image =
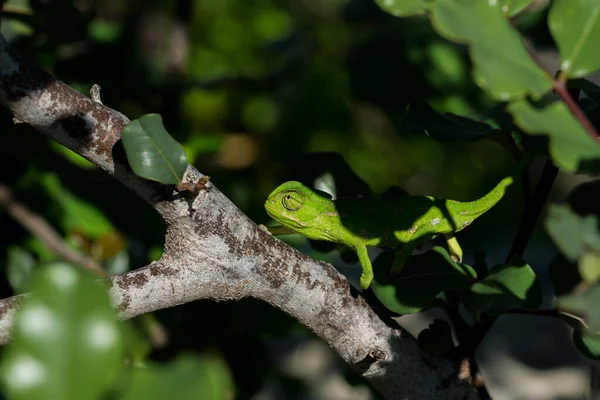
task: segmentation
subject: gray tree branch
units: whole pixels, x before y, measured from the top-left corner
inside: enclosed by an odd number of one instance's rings
[[[387,399],[460,399],[478,398],[470,386],[458,378],[458,367],[448,360],[430,355],[422,351],[413,337],[401,329],[388,326],[375,313],[366,302],[332,266],[317,262],[264,232],[213,185],[195,195],[177,192],[171,187],[138,178],[129,169],[119,140],[121,131],[128,121],[125,116],[86,97],[37,67],[9,47],[0,35],[0,104],[8,108],[15,117],[83,156],[133,190],[162,216],[167,226],[164,252],[161,260],[138,270],[107,278],[115,308],[123,319],[201,299],[234,300],[251,297],[263,300],[291,315],[318,335]],[[5,343],[9,340],[10,328],[21,297],[0,300],[0,342]],[[189,165],[184,179],[195,182],[203,175]]]

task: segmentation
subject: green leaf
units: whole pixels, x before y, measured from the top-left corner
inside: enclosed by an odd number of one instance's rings
[[[129,164],[136,175],[151,180],[166,184],[175,184],[180,183],[187,168],[187,158],[183,147],[168,134],[163,125],[161,116],[157,114],[148,114],[130,122],[122,132],[122,139]]]
[[[414,15],[423,14],[427,11],[428,7],[428,0],[375,0],[376,3],[381,9],[390,14],[398,17],[403,16],[409,16]]]
[[[276,103],[270,98],[266,96],[257,96],[248,100],[243,107],[243,119],[246,126],[250,129],[257,132],[267,132],[273,129],[276,125],[278,121],[280,112]]]
[[[31,295],[24,302],[16,317],[13,340],[7,347],[0,369],[2,378],[11,399],[77,400],[98,399],[106,393],[118,375],[122,364],[122,342],[119,324],[110,303],[106,288],[81,270],[62,263],[57,263],[42,269],[34,280]]]
[[[533,0],[501,0],[500,3],[501,3],[503,12],[509,16],[513,16],[519,13],[525,9]]]
[[[28,252],[17,246],[9,246],[6,267],[6,272],[9,283],[15,292],[19,294],[24,293],[28,291],[30,282],[36,266],[37,262],[33,256]]]
[[[455,347],[452,335],[452,329],[447,321],[436,319],[425,329],[418,334],[418,342],[420,346],[431,353],[449,357],[453,355],[455,351]]]
[[[233,382],[226,364],[219,358],[212,356],[205,356],[199,359],[190,355],[179,356],[175,362],[165,365],[152,364],[147,368],[138,368],[134,370],[132,384],[127,393],[123,396],[123,400],[167,399],[171,398],[179,400],[223,400],[233,398]]]
[[[61,154],[70,162],[80,168],[90,170],[96,168],[94,164],[68,148],[54,141],[50,141],[50,147],[56,152]]]
[[[473,141],[481,139],[495,130],[490,125],[468,118],[449,113],[439,113],[425,102],[421,100],[416,100],[411,103],[402,127],[404,131],[415,133],[424,133],[436,140],[447,142],[462,140]]]
[[[590,283],[594,283],[600,280],[600,254],[596,252],[587,252],[582,257],[579,262],[579,270],[582,277],[586,282]]]
[[[576,348],[585,356],[591,359],[598,360],[600,359],[600,333],[594,332],[586,328],[580,324],[578,324],[579,326],[574,329],[572,336],[573,342]]]
[[[459,290],[474,280],[477,276],[475,272],[470,266],[453,262],[446,250],[441,247],[435,247],[422,255],[410,257],[398,277],[391,277],[390,269],[394,254],[390,252],[383,253],[374,261],[375,279],[372,286],[375,294],[382,303],[390,310],[399,314],[406,314],[418,312],[430,305],[434,298],[446,290]]]
[[[579,216],[566,205],[550,205],[545,223],[547,232],[553,240],[556,245],[569,261],[573,262],[577,260],[586,252],[590,250],[600,253],[600,234],[598,231],[598,219],[593,215]]]
[[[270,41],[280,40],[290,35],[294,29],[294,18],[284,11],[275,7],[271,8],[262,6],[264,7],[257,8],[257,13],[254,17],[252,24],[255,33],[261,40]]]
[[[518,33],[511,27],[504,15],[501,2],[474,0],[437,0],[433,5],[431,18],[433,26],[439,34],[450,40],[469,45],[471,57],[475,65],[474,77],[477,84],[488,91],[494,98],[505,101],[527,95],[539,98],[552,88],[552,80],[529,56]]]
[[[577,315],[585,319],[588,328],[593,331],[600,333],[600,309],[597,304],[600,304],[600,285],[596,285],[581,293],[571,294],[558,297],[555,302],[556,306],[559,310]]]
[[[593,172],[599,170],[598,164],[600,160],[600,144],[590,137],[583,128],[568,111],[565,105],[561,102],[554,103],[542,109],[535,108],[526,101],[522,100],[508,105],[507,109],[514,116],[516,124],[522,129],[532,135],[547,135],[550,140],[550,154],[554,162],[561,168],[569,172]]]
[[[62,214],[60,220],[64,230],[69,233],[75,231],[83,233],[90,237],[94,238],[115,230],[110,221],[93,205],[84,200],[79,198],[73,194],[62,185],[57,175],[53,173],[49,173],[42,177],[42,183],[49,195],[59,206]]]
[[[597,48],[600,35],[600,3],[596,0],[554,0],[549,13],[548,22],[550,31],[557,44],[562,60],[561,69],[566,76],[570,78],[582,77],[600,69],[600,53]]]
[[[466,308],[478,321],[482,314],[501,315],[509,309],[515,307],[526,309],[538,309],[542,301],[542,287],[535,273],[529,265],[515,255],[506,265],[498,265],[492,268],[489,275],[484,279],[472,285],[464,291],[463,301]]]

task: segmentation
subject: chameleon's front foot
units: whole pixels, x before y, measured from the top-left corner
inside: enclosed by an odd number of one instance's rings
[[[463,252],[454,234],[446,234],[448,249],[452,260],[457,263],[462,263],[463,256]]]
[[[258,228],[261,230],[271,235],[273,234],[269,231],[269,228],[262,224],[260,224],[259,223]]]

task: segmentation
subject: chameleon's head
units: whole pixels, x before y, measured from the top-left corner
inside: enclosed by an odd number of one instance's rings
[[[324,192],[306,187],[302,183],[294,181],[289,181],[276,188],[269,196],[265,203],[265,208],[268,214],[284,226],[296,231],[303,232],[306,228],[310,228],[311,222],[331,205],[331,196]]]

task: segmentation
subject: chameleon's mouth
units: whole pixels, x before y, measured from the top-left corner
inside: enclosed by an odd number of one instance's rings
[[[274,199],[268,198],[264,205],[266,211],[269,216],[275,220],[280,221],[281,217],[281,216],[276,213],[276,199]]]

